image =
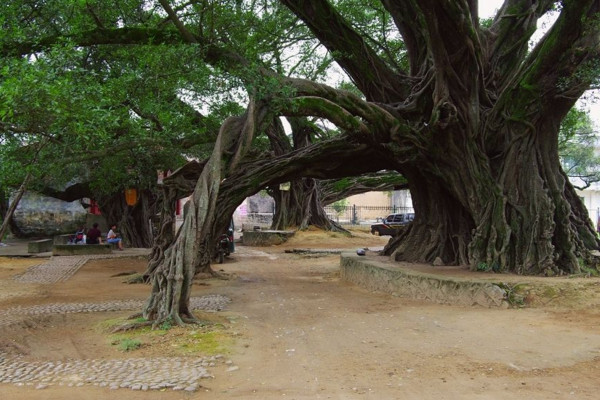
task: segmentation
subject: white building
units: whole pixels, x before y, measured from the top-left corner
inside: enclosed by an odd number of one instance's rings
[[[584,204],[588,211],[589,217],[596,227],[600,226],[600,183],[594,183],[589,187],[584,190],[576,190],[577,193],[584,203]]]

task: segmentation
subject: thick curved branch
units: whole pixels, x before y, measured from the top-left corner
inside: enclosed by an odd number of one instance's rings
[[[159,0],[159,2],[169,17],[170,19],[186,42],[191,43],[198,43],[196,38],[185,26],[177,16],[176,12],[172,8],[167,0]]]
[[[596,22],[600,16],[600,3],[596,0],[583,0],[576,2],[564,2],[563,8],[559,17],[550,30],[531,53],[507,89],[503,91],[490,116],[491,132],[496,130],[493,126],[503,126],[507,119],[517,122],[526,123],[532,127],[543,117],[546,125],[559,126],[561,120],[568,111],[597,78],[597,66],[600,59],[600,25]],[[505,144],[496,143],[489,148],[493,151],[502,151],[492,147]]]
[[[348,74],[369,101],[386,102],[398,102],[403,100],[408,96],[410,87],[408,80],[402,78],[403,72],[391,70],[365,42],[364,40],[336,10],[327,0],[307,0],[301,1],[281,0],[290,10],[303,20],[322,44],[328,49],[339,64]]]
[[[103,45],[146,45],[169,44],[185,44],[190,42],[182,37],[179,31],[173,27],[167,26],[163,28],[143,27],[127,27],[106,29],[102,28],[96,28],[72,34],[60,34],[47,36],[30,41],[7,41],[0,43],[0,56],[9,57],[19,57],[47,50],[53,46],[67,42],[80,47],[85,47]],[[238,53],[219,46],[214,43],[205,42],[198,36],[194,36],[194,42],[202,51],[202,57],[207,63],[216,64],[223,68],[228,68],[232,70],[248,68],[250,63]]]
[[[394,171],[390,172],[385,171],[377,173],[365,174],[359,176],[346,178],[339,180],[325,180],[319,181],[319,186],[323,205],[327,205],[350,196],[364,193],[372,191],[388,191],[404,189],[408,188],[408,181],[400,174]]]
[[[480,43],[472,19],[463,17],[470,14],[469,5],[464,1],[454,1],[421,0],[419,6],[426,22],[429,40],[428,45],[433,59],[436,82],[434,97],[434,104],[442,104],[450,99],[453,105],[461,109],[460,115],[471,115],[471,105],[477,104],[479,92],[480,80],[472,78],[481,75],[481,52]]]
[[[428,59],[428,49],[427,45],[428,41],[426,26],[423,14],[417,5],[417,1],[405,1],[401,2],[390,0],[382,0],[383,5],[392,17],[404,40],[408,53],[410,64],[410,76],[423,75],[431,65]]]
[[[271,148],[275,155],[279,155],[284,154],[292,150],[292,145],[289,139],[286,134],[282,123],[279,118],[275,118],[271,124],[265,129],[265,133],[269,140]]]
[[[484,64],[489,68],[485,71],[486,82],[488,86],[500,89],[504,88],[512,75],[520,66],[520,60],[524,59],[528,51],[529,40],[537,28],[538,19],[550,10],[555,2],[554,0],[529,1],[515,0],[505,0],[502,6],[495,17],[492,25],[483,35],[489,63]]]
[[[77,183],[69,186],[63,190],[59,190],[54,188],[49,187],[37,188],[37,192],[38,192],[46,196],[68,202],[79,200],[83,198],[90,198],[94,197],[94,192],[90,186],[90,182],[84,182],[82,183]]]
[[[282,84],[288,85],[294,89],[298,97],[304,96],[309,97],[317,97],[325,99],[335,104],[354,116],[358,117],[369,124],[373,137],[377,140],[383,142],[389,141],[391,137],[395,137],[406,136],[414,138],[414,133],[409,129],[408,125],[403,123],[403,119],[401,114],[392,115],[392,111],[379,104],[366,101],[350,92],[342,90],[335,89],[327,85],[314,82],[302,79],[288,78],[282,80]]]
[[[355,133],[364,138],[368,138],[372,135],[370,129],[363,123],[342,107],[332,101],[315,96],[305,96],[296,98],[290,100],[289,111],[283,113],[288,116],[315,116],[324,117],[342,129],[350,133]]]

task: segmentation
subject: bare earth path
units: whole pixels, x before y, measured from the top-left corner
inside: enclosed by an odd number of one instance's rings
[[[219,268],[232,275],[231,281],[211,280],[195,286],[194,296],[220,295],[232,300],[224,310],[212,314],[223,320],[232,341],[221,358],[206,368],[214,378],[201,380],[196,391],[110,389],[96,385],[35,387],[0,384],[1,399],[178,399],[564,399],[597,399],[600,379],[600,309],[579,304],[569,306],[504,310],[446,306],[416,302],[368,292],[338,280],[338,255],[320,257],[286,254],[283,247],[247,248],[239,246],[232,258]],[[156,357],[180,357],[167,347],[151,346],[127,353],[120,352],[106,342],[106,334],[93,328],[101,321],[126,315],[125,311],[97,312],[47,316],[2,328],[1,350],[13,356],[20,355],[25,362],[54,361],[152,359]],[[11,278],[27,269],[27,260],[0,260],[0,311],[43,304],[72,303],[100,303],[109,301],[144,300],[149,290],[147,286],[121,284],[122,278],[112,277],[118,272],[144,269],[144,260],[91,260],[66,281],[45,285],[18,282]],[[287,247],[349,247],[382,245],[386,240],[365,236],[354,239],[309,236],[291,242]],[[592,288],[591,298],[597,299],[600,286],[591,278]]]

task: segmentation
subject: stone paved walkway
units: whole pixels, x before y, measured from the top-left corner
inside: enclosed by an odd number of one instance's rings
[[[53,385],[66,386],[77,386],[91,385],[113,389],[126,388],[134,390],[162,390],[169,388],[174,390],[195,391],[200,387],[200,380],[212,377],[207,368],[214,366],[220,361],[225,362],[221,356],[207,357],[182,357],[136,358],[108,360],[85,359],[81,360],[27,362],[19,356],[10,356],[0,351],[0,383],[28,386],[43,389]],[[6,328],[35,316],[52,315],[72,313],[140,310],[143,306],[144,300],[117,300],[99,303],[61,303],[37,305],[26,307],[18,306],[0,310],[0,328]],[[15,281],[23,283],[51,284],[67,280],[74,274],[90,259],[103,258],[110,258],[111,255],[89,256],[53,257],[42,263],[29,268],[23,273],[14,277]],[[230,301],[228,297],[219,294],[191,298],[191,308],[196,310],[219,311],[225,308]],[[229,370],[236,370],[234,366]]]
[[[37,265],[30,267],[23,273],[15,276],[14,280],[23,283],[28,283],[51,284],[65,281],[73,275],[86,263],[90,260],[94,259],[117,258],[115,255],[107,254],[105,255],[75,256],[58,256],[52,257]]]
[[[195,358],[172,357],[156,358],[137,358],[105,360],[79,360],[57,361],[27,362],[18,357],[8,357],[0,352],[0,383],[10,383],[20,386],[33,386],[37,389],[43,389],[53,385],[78,387],[86,385],[91,385],[113,389],[126,388],[136,390],[154,390],[169,388],[175,390],[196,391],[200,386],[200,379],[212,378],[206,367],[215,366],[222,356]]]
[[[18,306],[0,310],[0,327],[6,327],[20,322],[28,317],[40,315],[53,315],[73,313],[96,312],[118,311],[141,310],[145,300],[117,300],[113,301],[98,303],[60,303],[37,305],[26,307]],[[192,310],[214,311],[219,311],[225,308],[230,301],[228,297],[220,295],[208,295],[200,297],[193,297],[190,300]]]
[[[74,256],[72,257],[53,257],[41,264],[30,267],[23,273],[14,277],[14,280],[23,283],[35,283],[50,284],[65,281],[78,271],[77,270],[87,262],[89,258]]]

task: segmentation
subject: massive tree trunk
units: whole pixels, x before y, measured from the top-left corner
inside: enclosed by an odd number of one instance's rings
[[[324,210],[325,206],[353,195],[374,191],[398,190],[407,188],[407,181],[403,176],[394,171],[373,173],[354,177],[346,177],[342,179],[317,180],[308,178],[304,178],[292,181],[289,189],[285,190],[276,187],[269,190],[269,194],[275,199],[276,211],[271,229],[285,229],[291,227],[305,229],[311,225],[326,230],[347,232],[344,228],[329,218]]]
[[[124,242],[127,247],[142,248],[148,248],[152,247],[153,240],[152,233],[152,219],[155,214],[156,195],[152,191],[145,189],[138,192],[138,200],[135,205],[131,206],[126,203],[124,194],[120,192],[107,196],[98,196],[97,200],[101,211],[109,225],[116,224],[119,232]]]
[[[203,167],[190,199],[182,227],[176,234],[171,245],[165,250],[160,263],[155,266],[151,276],[152,291],[143,312],[145,318],[154,322],[154,326],[166,321],[180,325],[189,320],[193,321],[194,317],[189,307],[190,292],[193,278],[198,271],[209,268],[212,251],[211,245],[221,181],[228,171],[237,165],[248,149],[256,128],[260,126],[265,116],[263,107],[251,103],[244,118],[230,118],[222,125],[211,156]]]
[[[532,52],[528,53],[528,41],[539,17],[552,7],[553,1],[523,2],[507,0],[489,29],[481,29],[478,25],[475,2],[383,2],[404,38],[410,61],[410,72],[400,71],[384,63],[327,1],[295,2],[282,1],[304,21],[332,53],[343,50],[337,60],[369,100],[377,103],[395,115],[406,128],[390,136],[398,149],[411,145],[414,157],[398,154],[399,171],[408,179],[416,214],[415,222],[391,242],[385,251],[397,260],[432,262],[439,256],[446,264],[467,264],[476,269],[535,274],[578,273],[583,262],[594,266],[589,250],[598,249],[599,243],[585,210],[560,166],[557,149],[559,123],[594,78],[590,71],[599,54],[597,15],[600,5],[594,0],[564,2],[559,19]],[[419,82],[408,95],[403,74],[411,75]],[[373,76],[386,78],[382,80],[368,79]]]
[[[165,256],[165,252],[174,242],[176,230],[176,220],[175,209],[177,200],[192,195],[195,187],[204,167],[205,162],[199,163],[195,161],[191,161],[172,173],[171,175],[165,178],[160,186],[161,194],[159,199],[160,211],[158,225],[158,229],[154,238],[154,242],[147,269],[143,275],[144,281],[149,282],[156,269],[160,267],[164,261]]]
[[[343,227],[328,218],[324,209],[324,205],[321,200],[318,181],[312,178],[304,177],[289,182],[289,189],[281,190],[279,186],[269,187],[269,193],[275,201],[275,213],[271,227],[273,229],[282,230],[291,228],[306,229],[311,225],[326,230],[342,232],[347,232]],[[305,118],[289,118],[292,134],[290,139],[286,134],[281,123],[276,119],[269,127],[266,132],[270,142],[272,151],[276,155],[281,156],[289,153],[295,149],[301,149],[312,144],[312,137],[320,133],[319,129]]]
[[[172,238],[165,233],[162,250],[154,252],[150,276],[152,292],[143,314],[157,324],[169,319],[178,324],[191,315],[189,308],[190,282],[197,271],[208,270],[214,239],[244,197],[266,187],[301,178],[331,179],[384,169],[399,171],[408,181],[417,215],[414,221],[385,250],[397,260],[432,262],[438,257],[448,264],[467,264],[473,269],[508,271],[523,274],[579,273],[582,265],[595,266],[591,250],[599,250],[600,243],[582,203],[561,168],[557,151],[558,126],[565,114],[597,78],[600,55],[600,0],[563,0],[557,8],[559,17],[533,50],[528,45],[540,17],[559,4],[554,0],[506,0],[489,27],[479,26],[476,0],[381,1],[368,8],[368,17],[376,18],[377,33],[364,26],[357,29],[345,15],[344,2],[279,0],[304,23],[350,78],[360,95],[270,70],[266,52],[249,61],[238,51],[244,43],[230,43],[242,35],[212,35],[223,27],[208,32],[202,24],[185,25],[198,16],[192,6],[174,10],[168,0],[159,0],[171,23],[165,24],[163,18],[150,18],[133,26],[124,21],[122,27],[87,26],[83,20],[53,26],[50,36],[35,37],[35,20],[28,35],[10,36],[0,44],[0,54],[26,58],[56,44],[72,43],[77,46],[108,45],[191,44],[196,51],[189,53],[239,78],[258,98],[251,101],[245,117],[229,119],[223,124],[211,156],[199,175],[182,229]],[[328,140],[313,141],[305,125],[291,144],[273,121],[282,116],[294,118],[324,118],[337,129]],[[254,131],[261,131],[267,120],[273,129],[265,132],[271,141],[273,154],[244,159]],[[168,211],[163,220],[169,229]],[[183,21],[178,12],[188,13]],[[172,205],[168,196],[165,207]]]
[[[324,230],[343,232],[347,232],[344,228],[330,219],[325,212],[318,180],[311,178],[303,178],[291,181],[289,189],[283,190],[276,187],[269,191],[275,202],[275,214],[272,225],[272,229],[282,230],[292,228],[303,230],[310,226],[314,226]]]

